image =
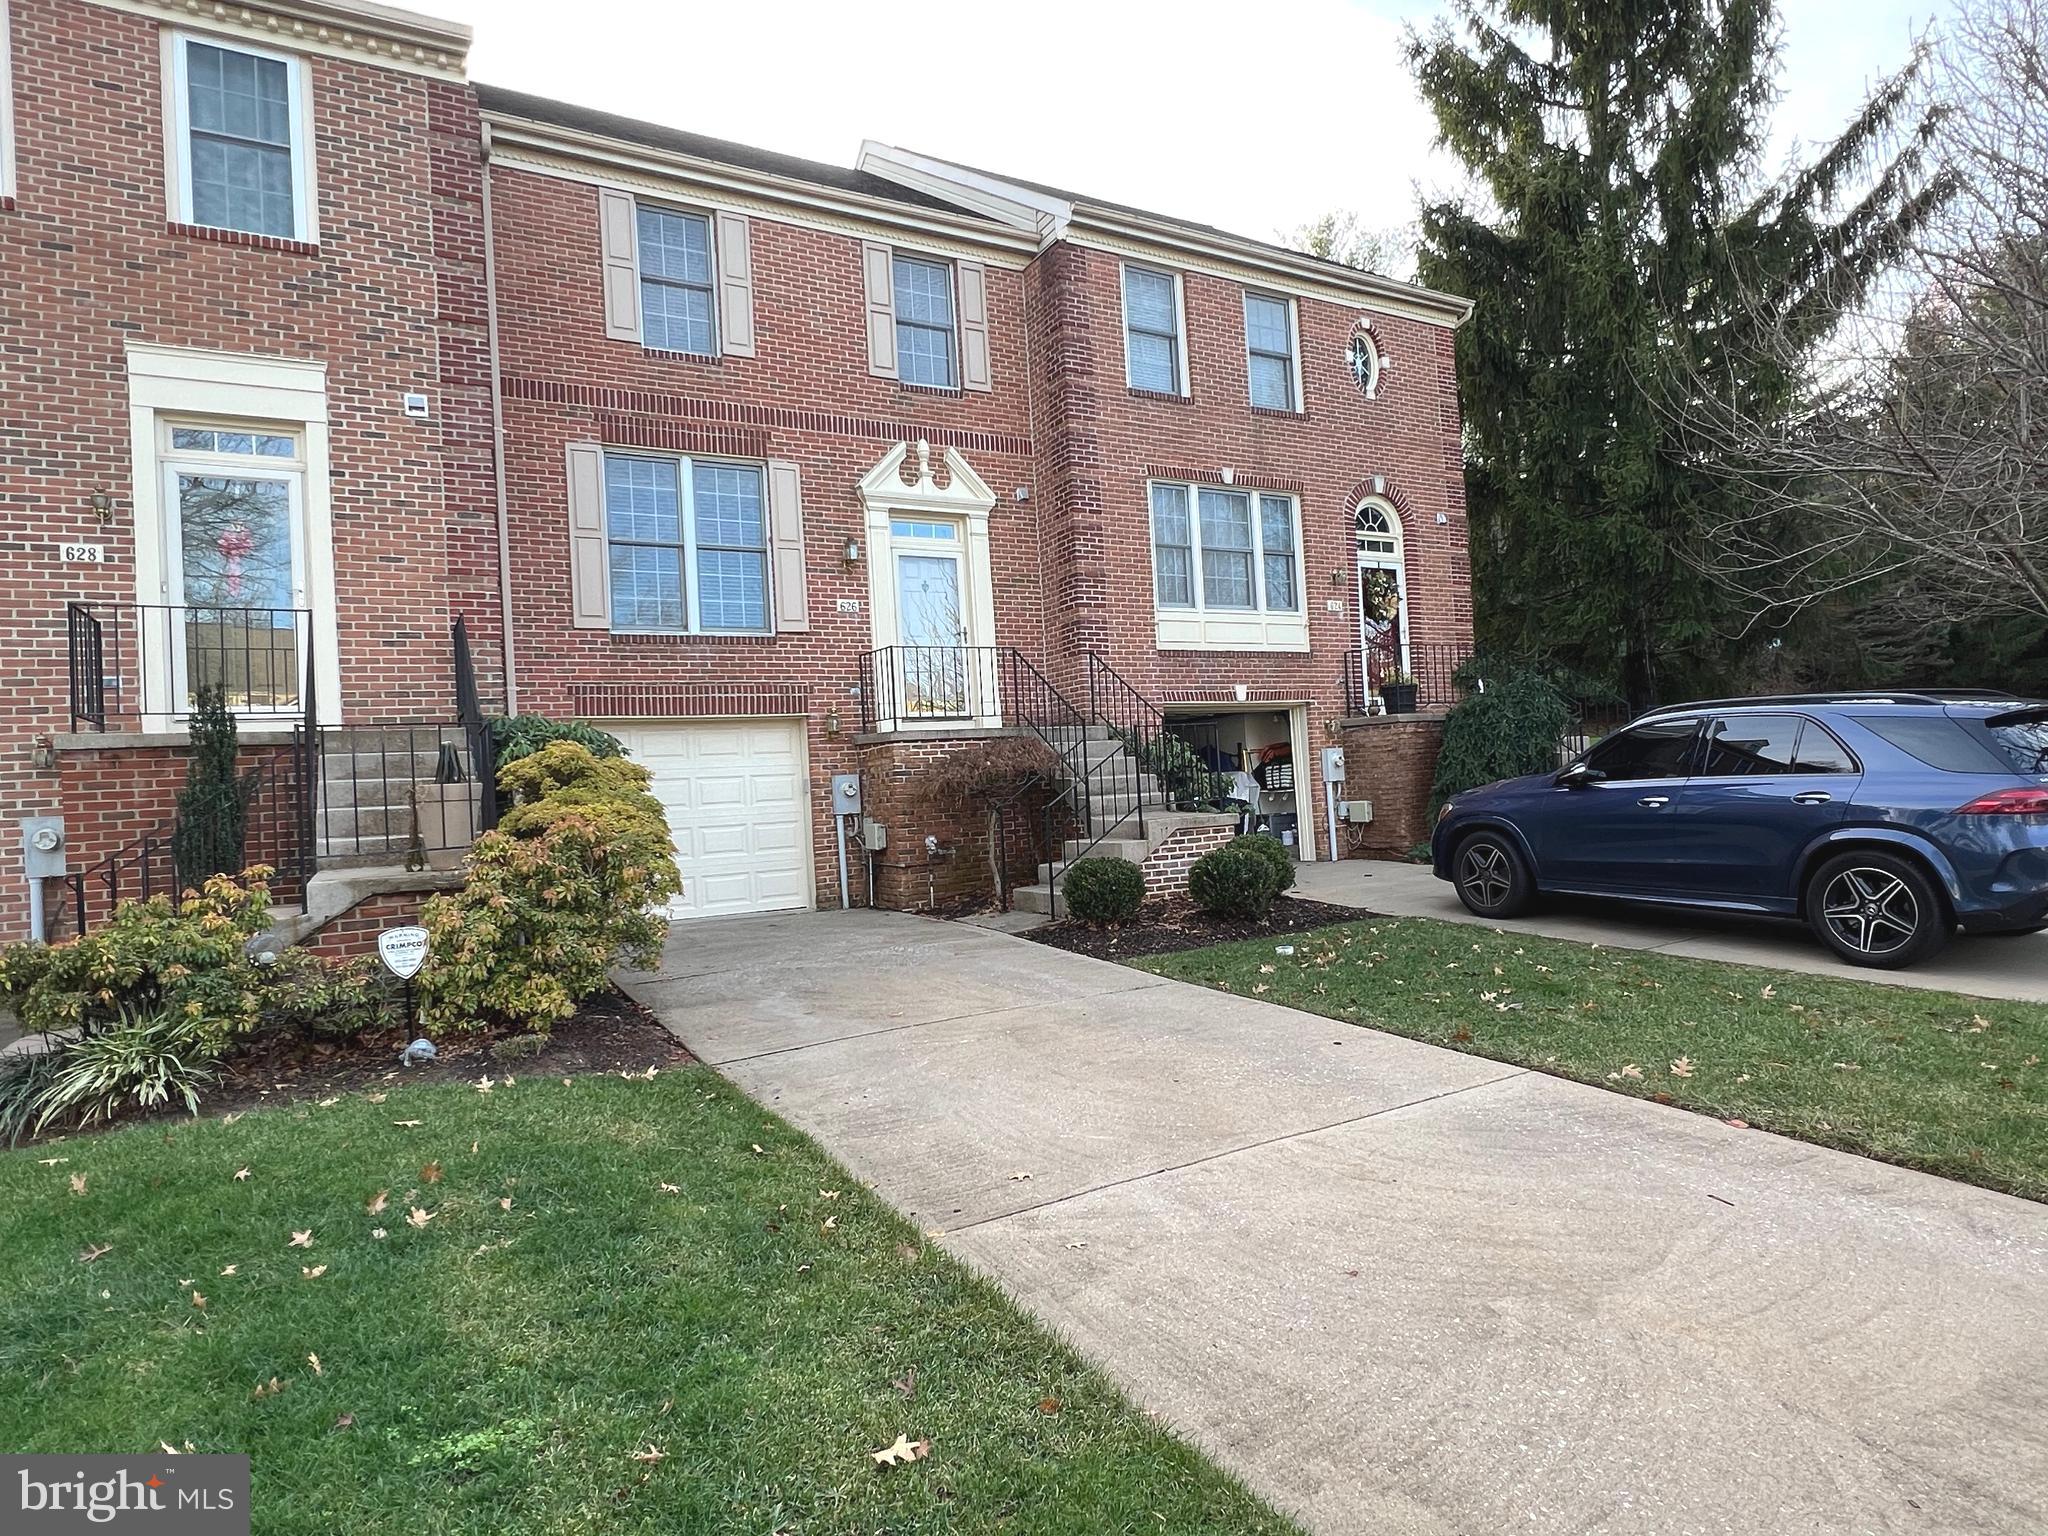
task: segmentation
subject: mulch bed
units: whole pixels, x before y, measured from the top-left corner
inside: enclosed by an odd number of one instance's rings
[[[1253,921],[1212,917],[1201,912],[1186,897],[1148,903],[1131,922],[1116,927],[1098,928],[1067,919],[1023,931],[1021,937],[1096,958],[1119,960],[1184,951],[1221,943],[1292,933],[1336,924],[1370,919],[1374,915],[1355,908],[1282,895],[1264,920]]]
[[[282,1032],[258,1038],[223,1064],[221,1076],[202,1099],[202,1114],[213,1115],[260,1106],[416,1082],[474,1081],[483,1076],[562,1076],[685,1065],[693,1059],[652,1013],[614,989],[591,997],[575,1016],[558,1024],[539,1053],[501,1061],[490,1052],[494,1036],[448,1034],[435,1039],[437,1060],[420,1066],[403,1066],[399,1057],[409,1038],[403,1029],[376,1030],[346,1041],[317,1041]]]

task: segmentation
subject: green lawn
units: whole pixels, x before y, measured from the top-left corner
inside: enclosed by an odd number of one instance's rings
[[[483,1093],[470,1086],[416,1087],[222,1121],[163,1123],[19,1150],[0,1157],[0,1276],[10,1313],[0,1339],[0,1444],[15,1452],[116,1452],[158,1445],[252,1454],[257,1532],[609,1533],[1282,1532],[1296,1529],[1118,1395],[1101,1376],[909,1227],[811,1144],[707,1070],[690,1068],[643,1079],[524,1080]],[[868,1455],[903,1436],[932,1442],[925,1460],[878,1470]]]
[[[2039,1200],[2048,1193],[2048,1007],[1606,948],[1426,919],[1376,919],[1283,937],[1220,946],[1139,961],[1141,968],[1687,1108]]]

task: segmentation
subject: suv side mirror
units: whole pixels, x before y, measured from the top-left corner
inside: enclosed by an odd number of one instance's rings
[[[1604,779],[1606,775],[1580,761],[1568,767],[1558,774],[1554,782],[1558,787],[1575,788]]]

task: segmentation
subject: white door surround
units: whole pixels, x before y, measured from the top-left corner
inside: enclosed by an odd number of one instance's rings
[[[995,696],[995,667],[977,665],[972,650],[996,645],[989,521],[997,497],[957,450],[948,447],[942,457],[948,480],[942,488],[935,475],[928,441],[897,443],[857,484],[865,519],[872,647],[877,650],[899,646],[928,647],[937,642],[929,614],[905,614],[898,557],[952,561],[958,569],[959,645],[968,649],[958,666],[967,686],[964,713],[941,720],[879,719],[873,728],[887,730],[1001,724],[1001,701]],[[906,482],[901,471],[915,453],[915,479]],[[957,538],[926,537],[941,530],[957,530]],[[897,522],[932,526],[896,532]]]

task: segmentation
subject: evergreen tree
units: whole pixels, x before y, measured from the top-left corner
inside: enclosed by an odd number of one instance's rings
[[[179,795],[171,847],[179,887],[196,887],[213,874],[239,874],[243,867],[247,812],[246,791],[237,774],[238,726],[221,688],[208,686],[197,689],[189,727],[192,750],[186,783]]]
[[[1710,385],[1764,414],[1788,401],[1797,382],[1744,339],[1749,328],[1790,329],[1814,346],[1898,254],[1942,192],[1919,177],[1924,124],[1912,123],[1907,73],[1881,87],[1845,133],[1807,166],[1767,183],[1759,172],[1777,55],[1771,0],[1459,0],[1457,21],[1410,38],[1410,61],[1445,143],[1468,167],[1480,196],[1425,206],[1418,272],[1424,283],[1477,301],[1457,346],[1465,418],[1475,600],[1483,649],[1551,659],[1618,686],[1634,704],[1717,685],[1739,662],[1727,634],[1740,628],[1719,589],[1697,575],[1705,531],[1725,521],[1730,484],[1687,464],[1676,443],[1685,395]]]

